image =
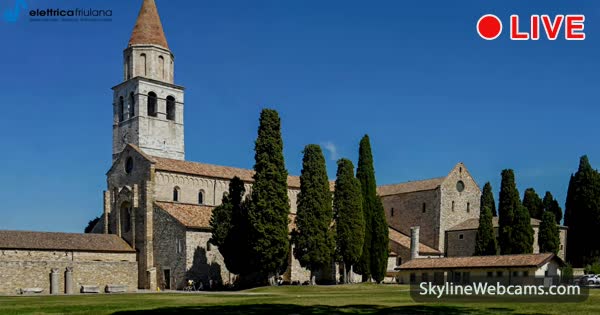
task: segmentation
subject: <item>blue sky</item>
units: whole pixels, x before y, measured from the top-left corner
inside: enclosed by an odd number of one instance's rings
[[[600,62],[600,3],[580,0],[540,1],[497,0],[489,1],[351,1],[347,0],[265,1],[176,1],[156,0],[169,43],[176,57],[176,83],[186,87],[185,128],[187,160],[251,168],[259,113],[262,107],[276,108],[282,117],[286,164],[290,173],[299,175],[304,144],[319,143],[326,149],[329,175],[334,178],[336,158],[347,157],[356,162],[358,142],[365,133],[371,136],[378,185],[443,176],[459,161],[464,162],[481,186],[489,180],[498,192],[501,169],[514,168],[520,193],[532,186],[541,194],[550,189],[563,206],[570,174],[576,170],[580,155],[588,154],[594,168],[600,164],[598,94]],[[2,175],[0,179],[0,229],[81,232],[88,220],[101,213],[105,174],[111,165],[112,87],[122,81],[122,50],[126,47],[141,1],[26,0],[30,8],[93,8],[113,10],[113,22],[30,22],[24,15],[15,23],[0,22],[2,76],[0,80],[3,113],[0,117]],[[585,13],[587,40],[580,42],[558,41],[512,42],[506,36],[509,14],[564,14]],[[478,18],[487,13],[497,14],[504,22],[505,32],[495,41],[481,40],[474,29]],[[14,6],[15,0],[1,0],[0,11]]]

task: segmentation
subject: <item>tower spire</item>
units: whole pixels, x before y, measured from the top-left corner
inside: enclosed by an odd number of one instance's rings
[[[129,42],[129,46],[136,45],[151,44],[160,46],[164,48],[169,49],[157,8],[154,0],[144,0],[141,8]]]

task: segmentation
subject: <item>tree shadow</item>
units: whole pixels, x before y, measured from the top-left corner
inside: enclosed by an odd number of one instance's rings
[[[186,271],[185,280],[192,280],[199,285],[201,282],[204,289],[217,289],[222,287],[223,281],[221,274],[221,266],[215,262],[209,263],[207,257],[207,252],[205,248],[198,246],[195,250],[192,265],[190,269]]]
[[[404,314],[431,315],[435,314],[454,315],[463,314],[480,315],[498,313],[512,313],[514,310],[507,308],[498,308],[476,309],[467,307],[432,305],[413,305],[393,307],[383,307],[371,305],[357,305],[335,306],[318,305],[308,306],[289,304],[250,304],[246,305],[207,305],[159,308],[153,310],[127,311],[117,312],[113,314],[127,315],[144,314],[209,314],[213,315],[232,314],[268,315],[271,314],[352,314],[350,313],[387,315]]]

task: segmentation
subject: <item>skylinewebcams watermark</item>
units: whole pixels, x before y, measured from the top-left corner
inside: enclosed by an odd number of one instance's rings
[[[492,296],[497,295],[520,296],[563,296],[567,295],[576,296],[581,295],[581,287],[577,285],[553,285],[546,287],[542,285],[505,285],[498,282],[494,284],[488,283],[473,283],[464,285],[460,284],[446,283],[442,285],[437,285],[430,282],[423,282],[419,284],[420,290],[420,295],[432,295],[439,299],[444,296],[463,295],[470,296],[475,295]]]
[[[559,283],[533,277],[529,279],[519,279],[518,284],[511,281],[473,281],[457,283],[449,282],[438,283],[429,281],[415,282],[411,284],[411,296],[415,301],[422,302],[456,301],[467,302],[500,302],[504,301],[509,302],[544,302],[548,301],[557,302],[583,302],[589,297],[589,288],[587,287],[569,283]]]

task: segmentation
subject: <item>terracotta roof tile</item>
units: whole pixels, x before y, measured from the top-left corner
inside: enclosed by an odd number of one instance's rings
[[[144,0],[138,16],[129,42],[129,46],[140,44],[152,44],[161,46],[167,49],[169,49],[157,8],[154,0]]]
[[[389,240],[395,242],[404,247],[410,249],[410,245],[411,241],[410,237],[396,230],[389,228]],[[420,243],[419,246],[419,253],[424,254],[441,255],[441,252],[424,244]]]
[[[161,209],[165,211],[183,225],[189,228],[209,228],[212,211],[216,207],[191,204],[167,202],[157,202],[154,203]]]
[[[254,182],[253,176],[255,172],[253,170],[224,166],[194,162],[171,159],[152,156],[152,158],[155,162],[155,169],[157,170],[188,174],[225,179],[229,180],[236,176],[246,182]],[[293,188],[300,188],[300,178],[297,176],[288,176],[288,187]],[[330,181],[330,187],[332,191],[334,188],[335,182]]]
[[[439,177],[441,178],[428,179],[426,180],[414,181],[396,184],[379,186],[377,189],[377,194],[380,196],[384,196],[400,194],[419,191],[433,190],[440,186],[446,177]]]
[[[419,258],[408,261],[397,268],[399,270],[428,269],[469,268],[481,268],[520,267],[539,267],[556,256],[551,253],[544,253],[542,254],[501,255],[495,256],[484,256],[462,257],[440,258]]]
[[[464,221],[461,223],[452,227],[452,228],[448,229],[448,231],[453,231],[468,230],[477,229],[479,225],[479,219],[477,218],[473,218]],[[531,225],[534,226],[539,226],[541,221],[537,219],[533,218],[529,220],[531,220]],[[499,221],[498,217],[494,217],[492,220],[493,225],[495,228],[499,227]]]
[[[0,231],[0,249],[46,250],[58,250],[81,251],[108,252],[136,252],[122,239],[114,234],[89,234],[67,233],[45,232],[17,231]]]

